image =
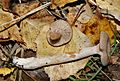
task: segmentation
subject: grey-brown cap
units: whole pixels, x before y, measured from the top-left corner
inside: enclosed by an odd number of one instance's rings
[[[67,43],[71,40],[73,32],[72,33],[72,29],[68,22],[64,20],[57,20],[51,24],[49,29],[47,33],[47,41],[48,41],[50,45],[55,46],[59,46],[63,45]]]

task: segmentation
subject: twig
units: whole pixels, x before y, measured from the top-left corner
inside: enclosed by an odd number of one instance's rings
[[[0,26],[1,27],[5,28],[4,29],[0,31],[2,31],[9,28],[10,27],[14,25],[24,19],[32,14],[33,14],[47,7],[52,3],[50,2],[49,2],[45,4],[40,6],[41,7],[38,7],[29,12],[22,16],[12,20],[8,22],[4,23],[1,25]]]
[[[5,56],[8,56],[6,57],[11,58],[10,54],[8,54],[6,50],[5,50],[1,44],[0,43],[0,47],[3,52],[4,52]]]
[[[105,72],[101,70],[102,73],[111,81],[113,81]],[[98,70],[99,68],[99,67],[95,62],[94,65]],[[91,61],[93,62],[92,59]],[[94,58],[93,57],[93,59],[94,59]]]
[[[73,26],[79,17],[85,10],[81,11],[82,9],[85,5],[84,3],[80,8],[78,12],[75,17],[73,22],[72,25]]]

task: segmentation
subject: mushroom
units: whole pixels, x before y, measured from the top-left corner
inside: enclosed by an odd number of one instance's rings
[[[95,54],[99,54],[101,57],[100,56],[102,64],[104,66],[106,66],[109,62],[109,58],[108,54],[110,53],[110,40],[108,34],[105,32],[101,32],[100,37],[100,43],[95,46],[90,47],[82,48],[79,53],[73,54],[60,54],[51,56],[38,58],[34,57],[28,58],[22,58],[14,57],[13,59],[13,63],[17,66],[21,65],[23,67],[21,68],[28,69],[34,69],[39,68],[45,66],[56,64],[64,63],[77,60],[90,56]]]
[[[72,28],[71,27],[68,23],[67,21],[63,20],[57,20],[51,24],[49,29],[47,33],[47,40],[50,45],[55,46],[59,46],[63,45],[67,43],[71,40],[73,32],[72,33]]]

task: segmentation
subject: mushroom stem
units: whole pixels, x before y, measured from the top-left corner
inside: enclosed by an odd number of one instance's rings
[[[91,47],[89,47],[81,49],[79,53],[71,54],[61,54],[52,56],[37,58],[33,57],[29,58],[20,58],[14,57],[13,59],[13,63],[17,65],[15,66],[20,66],[18,65],[24,66],[21,68],[28,69],[33,69],[42,67],[50,65],[64,63],[73,61],[81,59],[95,54],[99,54],[101,57],[101,61],[104,66],[108,64],[109,60],[108,58],[108,54],[110,49],[110,47],[108,47],[110,44],[109,38],[107,34],[104,32],[102,32],[100,38],[101,36],[100,43],[98,45]],[[104,43],[104,47],[103,45]]]
[[[77,54],[63,54],[46,57],[40,58],[30,57],[32,58],[20,58],[14,57],[13,59],[13,63],[19,65],[19,66],[23,66],[24,69],[33,69],[45,66],[56,64],[64,63],[76,60],[80,60],[79,59],[87,57],[94,54],[100,53],[99,49],[99,45],[95,46],[86,48],[84,48]]]

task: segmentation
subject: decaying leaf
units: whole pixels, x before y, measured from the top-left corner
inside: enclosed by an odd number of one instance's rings
[[[114,17],[120,21],[120,7],[119,3],[120,5],[120,0],[96,0],[97,5],[100,5],[98,6],[104,10],[102,12],[104,13],[113,15]]]
[[[77,53],[83,48],[87,47],[92,46],[91,42],[90,41],[86,35],[81,32],[75,27],[73,27],[73,36],[71,40],[68,44],[66,44],[64,49],[64,53],[72,54]]]
[[[72,54],[77,53],[83,48],[88,47],[93,45],[91,43],[87,36],[80,31],[76,27],[72,27],[73,32],[73,36],[70,42],[62,46],[56,47],[51,46],[48,42],[46,37],[47,33],[50,28],[50,24],[54,21],[54,18],[51,16],[41,16],[41,18],[39,19],[27,19],[21,22],[23,23],[20,24],[21,32],[21,36],[22,36],[25,43],[25,45],[23,45],[25,48],[35,50],[37,54],[36,58],[39,59],[43,57],[43,58],[49,56],[59,55],[64,54],[66,53],[71,55],[72,58]],[[73,75],[79,70],[84,67],[89,59],[87,57],[86,59],[70,63],[57,65],[53,66],[45,67],[45,69],[46,73],[50,76],[51,80],[52,81],[57,80],[64,79],[71,75]],[[101,25],[101,23],[99,23],[100,25],[99,27],[103,26],[102,27],[102,28],[107,25]],[[94,21],[95,18],[93,18],[91,22]],[[101,22],[103,22],[102,20],[98,18]],[[97,35],[99,36],[100,31],[98,30],[99,33]],[[65,2],[64,5],[66,4]],[[109,23],[108,21],[107,24]],[[59,6],[58,4],[57,6]],[[51,17],[53,18],[50,18]],[[97,21],[97,18],[96,19]],[[102,32],[102,29],[101,30]],[[73,56],[74,58],[74,55]]]
[[[24,41],[25,45],[25,47],[23,44],[24,48],[31,49],[33,49],[35,51],[36,50],[36,46],[34,42],[35,38],[36,40],[37,35],[39,32],[36,27],[38,27],[33,24],[31,24],[33,23],[26,20],[25,20],[23,21],[22,21],[20,26],[21,30],[21,35]]]
[[[52,0],[52,7],[53,9],[57,7],[63,7],[65,4],[70,3],[77,1],[78,0]]]
[[[33,9],[34,9],[39,6],[39,3],[35,2],[30,2],[32,3],[28,3],[16,4],[12,9],[13,12],[16,13],[21,16],[27,13]]]
[[[84,33],[88,36],[93,44],[98,44],[99,42],[99,40],[100,32],[103,31],[107,32],[110,38],[111,42],[111,45],[114,41],[114,32],[116,32],[116,26],[114,25],[109,21],[107,20],[109,19],[107,19],[103,17],[104,18],[100,18],[97,16],[93,16],[87,23],[83,24],[81,28],[83,28],[82,31]]]
[[[20,26],[21,32],[20,32],[25,44],[23,45],[22,43],[22,46],[24,46],[24,48],[29,49],[34,49],[32,50],[36,51],[36,46],[35,41],[37,37],[41,31],[44,27],[44,25],[46,25],[52,22],[54,18],[55,17],[47,16],[46,17],[39,19],[27,19],[21,22]],[[48,20],[49,19],[51,20]]]
[[[19,32],[19,27],[18,29],[17,25],[12,26],[11,28],[4,30],[4,29],[2,26],[0,29],[0,40],[1,42],[11,40],[15,40],[19,42],[23,42]],[[8,12],[6,12],[1,9],[0,10],[0,24],[3,24],[7,22],[12,20],[14,16],[12,16],[14,15]]]
[[[73,36],[71,40],[68,44],[58,47],[54,47],[49,44],[46,38],[47,32],[49,30],[50,24],[51,22],[52,24],[53,20],[52,18],[49,22],[49,20],[45,20],[45,18],[48,19],[48,18],[44,17],[44,20],[43,18],[41,19],[27,19],[23,21],[22,22],[20,28],[21,26],[21,34],[25,43],[25,48],[30,49],[36,50],[37,54],[37,56],[35,57],[39,58],[49,56],[53,56],[53,55],[66,53],[73,54],[78,52],[82,49],[81,48],[92,46],[92,45],[87,37],[81,32],[77,29],[78,28],[73,27]],[[80,68],[80,67],[83,68],[86,63],[87,63],[88,59],[83,60],[85,61],[82,60],[83,63],[79,63],[82,61],[80,61],[70,64],[66,65],[68,64],[63,65],[62,69],[69,69],[69,67],[71,67],[75,66],[76,71],[75,69],[71,70],[71,74],[73,74],[77,72]],[[62,70],[61,72],[59,71],[61,74],[61,77],[64,78],[67,78],[70,74],[69,75],[69,70],[66,71],[68,71],[66,75],[63,77],[62,76]],[[60,78],[59,77],[60,75],[57,75],[59,76],[55,78],[59,80],[62,79]],[[60,66],[59,67],[62,65],[54,66],[55,67],[57,67]],[[52,78],[53,77],[54,77],[54,75],[52,76],[52,74],[50,74]],[[48,70],[47,73],[49,73]],[[53,74],[54,74],[54,72],[53,70]],[[48,67],[47,69],[49,69]],[[77,65],[79,66],[76,66]],[[51,70],[51,67],[50,68]]]
[[[47,73],[50,78],[50,81],[56,81],[68,78],[70,75],[75,75],[77,71],[78,73],[78,70],[83,69],[88,61],[90,59],[86,58],[88,59],[85,59],[78,61],[65,64],[62,64],[48,67],[44,68],[46,73]]]
[[[91,42],[89,41],[88,37],[87,37],[81,32],[77,29],[78,28],[73,27],[73,36],[71,40],[68,44],[62,46],[56,47],[51,46],[48,42],[46,38],[47,33],[50,27],[50,25],[53,21],[55,19],[51,16],[41,16],[41,18],[39,19],[27,19],[21,22],[23,23],[20,24],[21,32],[21,36],[22,36],[25,43],[25,45],[21,45],[28,49],[33,49],[35,52],[36,50],[37,56],[35,57],[39,58],[43,57],[52,56],[57,54],[61,54],[66,53],[71,54],[71,55],[75,53],[78,53],[82,48],[92,46]],[[77,72],[80,68],[80,67],[83,68],[87,62],[88,61],[88,57],[87,59],[81,60],[80,61],[67,64],[55,66],[53,67],[48,67],[47,69],[48,71],[46,71],[51,78],[52,81],[53,78],[51,77],[57,77],[55,78],[54,79],[60,80],[61,78],[64,79],[73,74]],[[59,70],[58,66],[59,67],[61,68],[62,65],[62,70],[63,70],[64,68],[66,73],[63,78],[62,74],[63,75],[62,73],[63,71]],[[54,76],[56,75],[53,74],[57,74],[53,71],[56,70],[58,70],[58,75]],[[69,67],[71,71],[71,73],[69,73],[69,72]],[[49,71],[50,71],[53,73],[52,75]],[[74,68],[70,68],[72,67],[74,66]],[[53,70],[51,69],[56,68]],[[59,74],[60,72],[60,76]]]
[[[67,14],[67,19],[70,24],[73,24],[74,21],[76,16],[77,17],[76,23],[75,23],[76,27],[78,27],[79,28],[81,26],[81,23],[87,23],[89,21],[89,19],[91,19],[92,16],[93,16],[93,14],[92,11],[88,3],[86,3],[86,5],[84,5],[82,4],[75,7],[70,7],[68,9],[69,10],[69,13]],[[81,11],[79,12],[79,11]],[[79,14],[78,14],[79,13]]]
[[[22,74],[22,79],[24,79],[25,81],[29,81],[27,80],[32,81],[49,81],[49,77],[48,76],[44,71],[44,69],[37,69],[39,70],[29,71],[23,71]]]
[[[48,24],[49,25],[45,25],[44,24],[43,29],[42,28],[35,41],[35,42],[37,46],[37,57],[46,56],[48,56],[51,55],[49,56],[57,54],[62,54],[64,49],[64,46],[58,47],[54,47],[52,46],[48,43],[46,38],[47,32],[49,29],[50,25]]]
[[[15,68],[0,68],[0,75],[1,73],[4,77],[5,76],[13,72]]]
[[[33,49],[31,50],[36,51],[36,46],[35,42],[34,42],[40,32],[44,25],[48,24],[52,22],[53,22],[54,18],[54,17],[49,14],[46,10],[42,10],[38,12],[31,16],[29,16],[29,18],[25,20],[22,21],[20,25],[21,32],[20,30],[20,32],[24,42],[24,44],[20,44],[25,48],[28,49]],[[13,9],[14,12],[21,16],[22,15],[23,15],[30,11],[40,5],[39,4],[39,3],[34,2],[32,3],[28,3],[20,4],[16,5]]]
[[[10,5],[10,0],[1,0],[4,11],[5,10],[9,9]]]
[[[72,55],[73,54],[78,52],[83,48],[87,47],[92,46],[92,45],[88,38],[81,32],[77,29],[78,28],[73,27],[73,36],[71,40],[68,44],[58,47],[54,47],[49,44],[46,39],[46,34],[49,29],[49,24],[48,26],[44,26],[44,28],[42,29],[35,42],[36,42],[37,46],[37,58],[39,58],[49,56],[54,56],[52,55],[67,53]],[[52,81],[57,80],[64,79],[71,75],[75,74],[78,70],[84,67],[88,60],[89,59],[85,59],[83,60],[82,60],[75,62],[64,64],[60,65],[50,66],[45,68],[46,73],[48,74],[51,80]]]

